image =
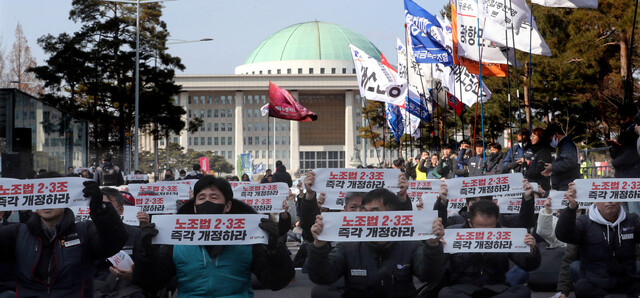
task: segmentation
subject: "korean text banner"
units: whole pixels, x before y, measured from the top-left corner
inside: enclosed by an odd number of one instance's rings
[[[390,71],[380,62],[373,58],[363,51],[352,45],[350,45],[351,52],[355,68],[361,95],[368,100],[372,100],[391,103],[399,106],[403,104],[407,86],[405,79],[401,79],[397,73]]]
[[[521,173],[512,173],[514,174],[491,175],[450,179],[446,181],[448,188],[448,196],[454,198],[464,198],[473,197],[492,196],[502,194],[509,194],[521,192],[523,191],[523,177]]]
[[[437,198],[442,181],[438,179],[426,179],[428,180],[416,181],[409,181],[409,186],[407,191],[407,195],[413,202],[417,201],[425,195],[430,194],[435,194]]]
[[[544,6],[551,7],[577,8],[591,8],[596,9],[598,6],[598,0],[533,0],[530,2]]]
[[[574,181],[577,194],[576,201],[585,202],[635,202],[640,201],[640,178],[611,178],[609,179],[578,179]]]
[[[267,213],[282,212],[282,202],[286,199],[289,194],[289,189],[286,183],[278,182],[280,183],[270,183],[258,184],[240,185],[234,188],[233,187],[234,198],[238,199],[254,208],[254,210],[260,213]]]
[[[135,226],[138,226],[140,223],[137,217],[137,212],[141,211],[140,207],[134,206],[123,206],[123,214],[120,216],[124,224]],[[89,221],[91,220],[90,215],[90,208],[87,206],[72,206],[68,208],[71,209],[74,215],[75,222]]]
[[[153,184],[133,184],[129,185],[129,190],[135,199],[136,206],[141,207],[141,210],[149,214],[177,213],[177,209],[176,200],[189,200],[189,187],[185,184],[181,184],[157,182]]]
[[[433,222],[437,217],[437,211],[429,210],[423,211],[402,211],[380,212],[342,212],[322,213],[323,221],[323,229],[318,239],[325,241],[350,242],[385,241],[409,241],[422,240],[433,238],[432,231],[432,226]]]
[[[553,210],[562,209],[566,208],[568,205],[568,201],[566,197],[566,192],[564,191],[559,191],[551,190],[549,196],[551,198],[552,202],[552,208]],[[592,202],[577,202],[578,204],[578,209],[589,209],[589,207],[594,203]]]
[[[367,192],[371,190],[382,188],[388,189],[395,192],[399,191],[398,184],[398,178],[401,173],[399,169],[355,169],[333,168],[322,168],[312,170],[315,174],[315,181],[312,189],[318,193],[325,192],[327,196],[350,192]]]
[[[443,239],[445,243],[444,248],[444,253],[473,253],[477,252],[488,253],[495,252],[499,253],[518,252],[530,252],[530,247],[525,244],[524,241],[527,231],[523,228],[512,229],[500,228],[488,228],[484,229],[478,228],[469,228],[467,229],[446,229]]]
[[[267,235],[258,225],[262,218],[267,218],[267,215],[247,214],[227,214],[223,215],[160,215],[152,217],[152,222],[156,224],[158,235],[152,239],[154,244],[182,245],[231,245],[254,244],[264,244],[268,243],[268,239]]]
[[[10,179],[0,179],[0,211],[26,210],[58,208],[64,208],[77,205],[84,206],[89,204],[89,199],[84,197],[82,191],[84,188],[83,183],[89,179],[74,177],[66,177],[64,178],[55,178],[24,180]]]
[[[505,195],[498,198],[498,205],[500,209],[500,214],[512,214],[519,213],[521,205],[523,200],[522,195],[517,196]],[[545,201],[546,203],[546,198],[535,198],[534,209],[534,213],[539,213],[544,207]]]

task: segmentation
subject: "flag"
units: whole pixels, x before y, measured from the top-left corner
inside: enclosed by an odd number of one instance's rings
[[[397,73],[391,71],[382,65],[382,63],[371,57],[363,51],[350,44],[351,51],[354,62],[361,96],[368,100],[372,100],[391,103],[397,105],[402,105],[406,86],[406,80],[400,79]]]
[[[442,32],[442,26],[435,17],[411,0],[404,0],[405,12],[405,22],[409,30],[413,46],[413,50],[416,55],[415,58],[418,63],[441,63],[447,65],[451,65],[453,61],[450,51],[447,50],[443,43]]]
[[[260,164],[256,165],[253,171],[253,174],[257,174],[261,173],[264,169],[264,164],[261,162]]]
[[[410,114],[405,107],[404,103],[402,106],[399,106],[402,119],[400,122],[405,122],[405,126],[403,131],[410,134],[416,138],[420,136],[420,132],[418,130],[420,119],[417,117]],[[386,67],[389,72],[393,73],[403,79],[400,75],[397,70],[396,70],[390,65],[385,56],[381,52],[381,64]],[[405,89],[404,97],[406,97],[407,88]],[[401,121],[406,119],[409,119],[409,121]],[[387,118],[388,122],[390,120]]]
[[[502,28],[511,29],[518,33],[521,27],[522,22],[529,19],[531,12],[525,0],[511,0],[507,1],[497,0],[478,0],[478,17],[482,23],[483,19],[498,25]],[[486,27],[484,32],[489,31]]]
[[[425,102],[426,98],[424,95],[421,95],[411,88],[410,88],[407,96],[405,100],[405,107],[410,114],[418,118],[423,121],[428,122],[430,121],[430,113]]]
[[[299,103],[288,91],[270,82],[269,83],[269,97],[268,112],[269,116],[282,119],[308,122],[309,121],[314,121],[318,118],[316,114],[308,110]]]
[[[397,106],[389,103],[385,103],[385,110],[387,123],[391,130],[395,138],[397,143],[399,143],[401,137],[404,133],[403,118],[401,114],[401,109]]]
[[[452,27],[451,25],[452,47],[454,63],[465,67],[469,73],[475,74],[479,74],[482,69],[482,75],[489,76],[506,77],[507,71],[508,71],[507,64],[488,62],[483,59],[483,62],[479,65],[478,61],[464,57],[460,52],[461,44],[466,44],[467,42],[468,36],[474,36],[475,30],[473,32],[463,31],[459,29],[458,15],[456,5],[452,2],[451,7]],[[505,57],[502,62],[503,63],[507,62]],[[477,26],[477,22],[473,27],[475,29]],[[458,32],[462,33],[462,35],[458,36]],[[475,45],[476,39],[472,39]],[[477,44],[475,53],[477,53]],[[475,16],[474,14],[473,20],[475,20]],[[460,38],[464,36],[464,40]],[[483,66],[480,70],[480,65]],[[474,2],[472,6],[476,5]]]
[[[544,6],[551,7],[577,8],[590,8],[597,9],[598,5],[598,0],[533,0],[530,2]]]
[[[433,77],[431,72],[432,64],[422,63],[418,63],[415,58],[415,54],[413,51],[413,47],[412,42],[410,37],[407,40],[406,54],[399,53],[399,59],[403,58],[406,62],[408,60],[406,76],[408,83],[408,88],[411,89],[413,88],[414,92],[419,95],[418,98],[422,98],[426,97],[425,93],[429,86],[431,86],[431,82]],[[428,113],[431,113],[430,109]]]
[[[241,175],[245,174],[249,175],[250,179],[253,173],[251,169],[252,169],[250,153],[244,153],[246,154],[241,154],[238,156],[238,160],[237,167],[238,176],[243,176]]]
[[[484,36],[485,39],[490,40],[501,46],[507,46],[528,53],[530,49],[532,54],[548,56],[552,55],[551,50],[539,32],[535,19],[533,19],[533,29],[529,18],[521,23],[520,30],[518,33],[514,33],[515,41],[515,46],[511,32],[504,33],[508,30],[494,23],[487,23],[485,27]],[[514,59],[511,56],[510,59]]]
[[[466,109],[463,103],[459,101],[456,97],[447,90],[438,82],[435,87],[429,90],[430,96],[435,97],[441,98],[443,99],[438,101],[445,102],[459,117]]]

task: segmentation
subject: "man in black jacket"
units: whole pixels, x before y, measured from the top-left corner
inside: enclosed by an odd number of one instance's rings
[[[93,176],[93,180],[97,182],[101,186],[117,186],[125,184],[123,175],[119,167],[112,164],[112,157],[110,153],[106,152],[102,156],[102,162],[100,166],[96,170]]]
[[[138,260],[133,273],[133,281],[148,291],[155,291],[162,288],[175,276],[178,281],[178,290],[181,295],[211,297],[230,296],[245,297],[252,293],[251,284],[251,273],[253,273],[264,286],[275,291],[283,288],[291,281],[295,274],[291,259],[286,248],[278,243],[279,229],[278,224],[268,219],[263,219],[258,226],[267,233],[269,240],[268,244],[242,245],[214,245],[206,246],[184,245],[151,245],[152,239],[158,233],[153,223],[145,226],[142,233],[143,257]],[[179,209],[178,214],[256,214],[251,206],[234,199],[231,187],[225,179],[211,176],[204,176],[194,185],[194,197]],[[290,225],[290,221],[283,224]]]
[[[317,239],[323,228],[322,215],[317,215],[316,221],[311,230],[314,237],[314,243],[309,248],[309,259],[308,270],[311,281],[318,284],[330,284],[345,276],[345,291],[343,297],[414,297],[416,290],[413,281],[413,275],[423,282],[436,282],[441,278],[444,272],[444,260],[443,247],[439,240],[444,234],[444,228],[440,219],[436,219],[433,223],[433,233],[436,237],[423,242],[417,241],[389,242],[360,242],[338,243],[333,249],[327,242]],[[366,194],[362,202],[362,211],[397,211],[400,204],[397,195],[385,189],[375,189]]]
[[[532,235],[527,234],[524,241],[531,249],[530,253],[458,253],[449,255],[448,268],[450,275],[448,285],[439,292],[439,297],[530,297],[532,291],[523,285],[510,286],[506,282],[506,273],[509,269],[509,260],[513,262],[524,271],[532,271],[538,268],[541,262],[540,251],[535,247],[536,242]],[[470,219],[460,228],[501,228],[498,223],[499,209],[497,205],[491,201],[482,200],[470,206]]]
[[[103,202],[103,196],[97,184],[88,180],[83,191],[85,196],[90,198],[90,215],[92,221],[75,223],[73,212],[65,208],[37,210],[25,224],[15,224],[0,228],[0,262],[15,262],[17,275],[17,297],[79,297],[92,296],[94,266],[93,261],[110,257],[120,251],[127,239],[127,233],[119,216],[111,204]]]
[[[636,104],[624,104],[619,108],[619,113],[621,121],[620,126],[621,131],[617,142],[613,142],[610,151],[612,159],[612,164],[615,170],[615,178],[635,178],[640,177],[640,156],[637,150],[638,135],[635,131],[635,119],[637,112]]]
[[[286,171],[286,167],[283,165],[282,161],[278,160],[276,163],[276,171],[273,175],[272,178],[272,182],[282,182],[287,183],[288,187],[292,187],[292,179],[290,174]]]
[[[470,145],[462,144],[457,159],[457,163],[461,165],[466,166],[468,173],[468,177],[481,176],[484,174],[486,161],[483,152],[484,154],[483,145],[481,141],[477,141],[475,145],[475,155],[469,156],[464,156],[470,149]]]
[[[557,149],[557,155],[555,161],[545,165],[545,171],[542,172],[543,176],[551,176],[552,189],[556,190],[565,191],[568,189],[568,185],[576,179],[579,178],[580,165],[578,161],[578,153],[577,146],[570,137],[566,136],[558,124],[552,123],[545,129],[545,134],[549,136],[550,146]]]
[[[557,223],[555,232],[558,240],[579,246],[580,266],[580,277],[575,286],[576,297],[603,297],[609,294],[625,294],[631,297],[637,297],[640,293],[640,278],[636,273],[636,244],[640,243],[640,222],[637,214],[625,212],[620,203],[612,202],[597,202],[590,207],[588,215],[582,215],[576,219],[576,211],[579,205],[576,201],[577,193],[573,183],[565,194],[569,203],[567,208],[563,210]]]

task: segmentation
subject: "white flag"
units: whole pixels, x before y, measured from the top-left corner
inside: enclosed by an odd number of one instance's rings
[[[524,52],[529,52],[530,48],[532,54],[548,56],[552,55],[551,50],[539,32],[534,18],[533,21],[533,29],[531,26],[529,17],[523,22],[521,24],[520,31],[512,35],[510,31],[497,24],[487,22],[484,33],[485,39],[490,40],[499,45],[517,49]],[[515,37],[515,46],[514,44],[513,37]],[[511,61],[514,57],[510,57]]]
[[[485,20],[478,21],[477,14],[477,3],[473,0],[458,0],[457,9],[457,31],[459,35],[458,42],[458,55],[464,57],[477,61],[481,61],[486,63],[509,64],[514,59],[507,59],[507,57],[514,57],[514,50],[512,49],[501,47],[489,40],[484,39],[482,35],[478,37],[477,31],[484,32],[485,24]],[[478,45],[479,41],[480,47]]]
[[[431,71],[431,64],[421,63],[423,64],[417,63],[413,50],[413,46],[410,39],[408,39],[408,43],[406,49],[407,50],[406,55],[408,55],[407,74],[408,78],[407,79],[409,86],[409,90],[413,89],[414,93],[425,96],[428,91],[429,86],[431,86],[431,81],[433,78]],[[403,58],[406,62],[407,60],[403,54]],[[429,112],[431,113],[430,107]],[[401,58],[399,55],[399,59]]]
[[[382,64],[374,58],[370,57],[367,53],[350,44],[351,51],[358,80],[360,90],[360,94],[368,100],[372,100],[391,103],[400,106],[404,104],[404,96],[406,89],[406,80],[400,78],[396,73],[388,71]]]
[[[404,130],[406,134],[408,131],[410,135],[415,138],[420,138],[420,133],[418,127],[420,120],[419,118],[409,113],[405,107],[402,107],[402,115],[403,119],[407,119],[408,116],[411,121],[405,121],[405,126]],[[405,48],[399,38],[397,38],[397,43],[398,67],[398,76],[402,79],[407,79],[408,72],[407,61],[406,53]],[[404,96],[408,96],[407,95],[409,88],[407,88],[405,92]]]
[[[527,5],[525,0],[511,0],[507,1],[499,0],[478,0],[478,18],[481,20],[486,19],[488,23],[490,21],[499,25],[503,28],[511,30],[512,29],[517,33],[519,32],[522,22],[529,19],[531,13],[529,8]]]
[[[598,0],[532,0],[532,3],[538,4],[543,6],[552,7],[577,8],[591,8],[596,9],[598,6]]]

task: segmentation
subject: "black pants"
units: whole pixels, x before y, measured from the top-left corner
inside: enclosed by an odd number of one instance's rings
[[[610,294],[623,294],[631,296],[636,297],[640,295],[640,281],[631,282],[624,285],[617,286],[613,289],[609,291],[604,290],[598,287],[592,283],[585,279],[580,279],[575,285],[575,291],[576,297],[604,297]]]
[[[439,293],[438,297],[444,298],[453,297],[501,297],[508,298],[529,297],[531,296],[531,292],[529,288],[521,284],[503,289],[504,290],[495,291],[488,287],[481,288],[473,285],[456,285],[443,288]]]

